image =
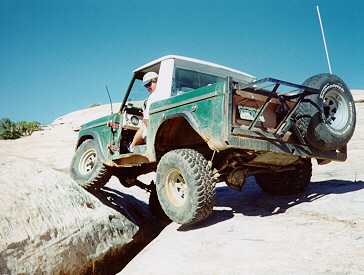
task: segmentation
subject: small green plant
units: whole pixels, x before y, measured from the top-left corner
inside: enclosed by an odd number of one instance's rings
[[[0,138],[5,139],[14,139],[18,138],[22,135],[20,131],[17,128],[16,124],[13,122],[8,118],[2,118],[0,121]]]
[[[93,103],[95,104],[91,104],[88,108],[97,107],[95,106],[100,106],[100,104],[98,103]]]
[[[39,122],[30,122],[22,121],[17,124],[17,127],[22,134],[23,135],[27,135],[25,136],[31,135],[34,131],[41,130]]]

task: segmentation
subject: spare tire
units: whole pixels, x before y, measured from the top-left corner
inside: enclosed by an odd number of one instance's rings
[[[296,110],[296,119],[297,125],[301,132],[307,143],[319,149],[326,150],[333,150],[343,148],[351,138],[354,132],[356,120],[356,115],[354,101],[350,91],[345,83],[337,76],[330,74],[319,74],[308,79],[301,85],[317,89],[321,92],[318,94],[312,94],[305,97]]]

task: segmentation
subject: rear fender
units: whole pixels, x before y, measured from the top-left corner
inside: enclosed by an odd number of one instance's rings
[[[153,140],[148,140],[146,144],[152,144],[155,146],[150,146],[149,149],[154,151],[151,152],[155,159],[159,159],[166,151],[173,149],[181,148],[185,146],[190,147],[189,145],[206,143],[207,139],[200,127],[200,123],[192,112],[188,110],[182,110],[177,112],[169,114],[163,117],[159,123],[155,135],[147,135]]]
[[[183,117],[198,134],[203,138],[203,134],[200,127],[200,123],[192,112],[188,110],[183,110],[170,114],[166,115],[161,123],[162,125],[164,121],[175,118],[179,117]]]

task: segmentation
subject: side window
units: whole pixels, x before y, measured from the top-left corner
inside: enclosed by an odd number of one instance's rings
[[[173,85],[172,96],[181,94],[192,91],[199,88],[225,80],[223,77],[216,76],[205,73],[180,68],[176,67],[174,76]]]

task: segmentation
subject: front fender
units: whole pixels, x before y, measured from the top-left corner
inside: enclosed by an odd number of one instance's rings
[[[76,150],[85,140],[90,139],[94,139],[98,152],[100,159],[103,163],[107,163],[107,160],[104,148],[103,149],[101,138],[99,132],[95,130],[87,132],[83,133],[80,133],[76,147]]]

